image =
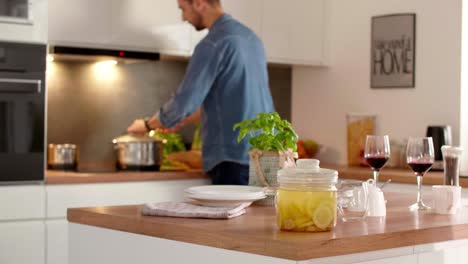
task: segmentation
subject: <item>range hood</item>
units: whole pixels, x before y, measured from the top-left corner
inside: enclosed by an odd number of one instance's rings
[[[153,52],[146,52],[126,50],[105,49],[95,48],[88,48],[56,45],[54,46],[50,45],[49,48],[49,55],[53,55],[54,59],[65,60],[97,61],[102,60],[115,60],[127,62],[135,62],[145,60],[157,61],[160,60],[160,54]]]

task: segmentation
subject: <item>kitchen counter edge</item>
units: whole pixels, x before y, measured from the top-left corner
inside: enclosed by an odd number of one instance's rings
[[[52,184],[76,184],[99,183],[131,182],[146,181],[180,180],[201,179],[205,179],[209,177],[201,170],[191,171],[168,171],[146,172],[131,172],[127,171],[113,172],[85,173],[46,170],[46,175],[45,184],[51,185]]]

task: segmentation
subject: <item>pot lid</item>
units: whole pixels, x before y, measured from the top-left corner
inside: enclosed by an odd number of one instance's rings
[[[151,137],[146,134],[142,135],[136,134],[126,134],[113,139],[112,142],[113,143],[122,143],[141,142],[160,142],[164,143],[164,141],[160,139],[155,137]]]
[[[50,143],[52,144],[48,144],[48,148],[65,149],[75,149],[78,147],[74,144],[70,144],[68,143],[62,144],[56,144]]]
[[[281,183],[327,183],[336,184],[338,179],[338,172],[335,170],[320,168],[319,165],[319,160],[313,159],[298,159],[296,167],[291,167],[282,169],[278,171],[278,182]]]

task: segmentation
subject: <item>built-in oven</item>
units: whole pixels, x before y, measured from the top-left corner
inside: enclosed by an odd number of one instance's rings
[[[4,42],[0,42],[0,184],[40,182],[44,180],[45,148],[45,135],[46,98],[45,83],[46,61],[46,45]]]

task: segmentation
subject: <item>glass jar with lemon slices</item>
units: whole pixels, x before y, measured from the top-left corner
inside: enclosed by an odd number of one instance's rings
[[[292,231],[315,232],[328,231],[333,229],[336,224],[337,209],[337,192],[336,185],[338,178],[338,172],[334,170],[319,168],[319,160],[311,159],[299,159],[297,162],[297,167],[287,168],[278,171],[278,180],[279,186],[276,196],[276,205],[277,225],[281,230]]]

